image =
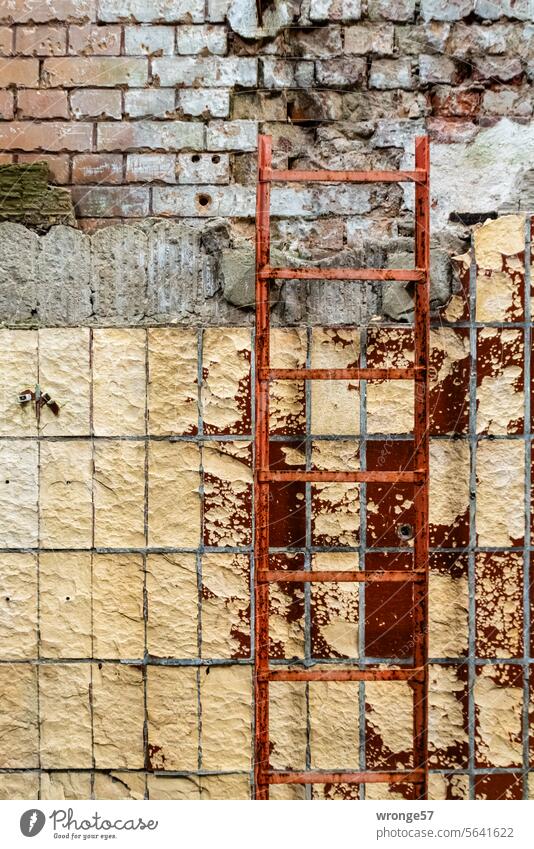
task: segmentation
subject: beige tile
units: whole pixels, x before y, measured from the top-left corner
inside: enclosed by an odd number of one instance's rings
[[[250,360],[251,336],[249,328],[218,328],[207,328],[203,335],[203,364],[204,381],[202,387],[202,405],[205,433],[246,433],[250,431]]]
[[[143,586],[144,580],[144,567],[142,555],[121,553],[113,554],[102,554],[94,553],[93,558],[93,648],[94,656],[100,658],[142,658],[144,653]]]
[[[196,556],[192,554],[150,554],[147,558],[147,587],[148,607],[147,630],[147,648],[149,654],[158,657],[193,658],[198,656],[198,597]]]
[[[145,444],[142,442],[119,440],[95,442],[94,500],[95,542],[96,547],[143,547],[145,543],[145,512],[144,508],[145,486]]]
[[[271,766],[275,769],[305,769],[306,762],[306,684],[302,682],[273,682],[269,687],[269,712],[271,755]]]
[[[38,766],[38,739],[37,716],[38,703],[37,688],[37,671],[35,666],[20,664],[0,664],[0,692],[2,696],[2,709],[0,713],[0,762],[3,768],[34,768]]]
[[[241,666],[203,667],[200,672],[202,717],[202,768],[206,770],[216,770],[249,769],[251,761],[251,672],[249,668]]]
[[[503,665],[489,665],[478,668],[474,689],[475,711],[475,735],[476,765],[482,767],[520,767],[522,763],[522,723],[523,689],[521,683],[521,677],[516,668]]]
[[[90,547],[92,543],[92,448],[89,440],[65,441],[58,442],[45,442],[41,444],[40,467],[40,542],[42,547],[51,548],[83,548]]]
[[[3,660],[31,658],[37,657],[37,559],[35,554],[2,552],[0,556],[0,656]]]
[[[477,494],[476,527],[479,546],[504,547],[521,544],[524,532],[524,445],[522,440],[483,440],[478,443],[477,452]]]
[[[148,510],[149,546],[196,548],[200,542],[200,498],[199,494],[200,478],[199,472],[200,462],[199,448],[196,444],[180,442],[151,442],[149,446],[149,485]]]
[[[91,777],[90,773],[67,772],[44,772],[41,776],[41,783],[40,798],[44,800],[87,800],[91,798]]]
[[[35,406],[32,402],[22,405],[18,401],[19,394],[25,390],[33,391],[37,382],[37,332],[32,330],[14,330],[0,329],[0,436],[29,436],[36,435],[37,425]]]
[[[12,773],[0,773],[0,800],[8,800],[37,799],[39,794],[39,773],[33,773],[21,772],[19,773],[14,772]]]
[[[48,394],[60,406],[59,415],[54,415],[49,406],[44,406],[40,412],[40,432],[45,435],[90,435],[90,332],[88,328],[47,328],[39,330],[39,380],[41,391]]]
[[[147,775],[147,781],[149,797],[152,800],[200,800],[200,780],[196,776],[169,778],[156,775]]]
[[[37,544],[38,526],[38,514],[37,510],[38,488],[37,478],[38,472],[38,451],[36,442],[29,442],[5,440],[0,443],[0,547],[11,548],[21,548],[32,547]]]
[[[39,556],[40,590],[40,651],[42,656],[57,658],[78,658],[91,657],[91,552],[41,552]]]
[[[107,663],[93,666],[94,753],[96,767],[110,769],[141,769],[144,765],[143,747],[144,691],[142,670],[138,667]]]
[[[359,766],[359,682],[311,682],[309,689],[311,767],[319,769],[337,769],[341,768],[357,770]]]
[[[149,328],[148,333],[149,373],[148,400],[149,432],[156,435],[181,435],[196,434],[198,427],[198,334],[196,330],[181,328]]]
[[[202,559],[202,656],[208,658],[223,658],[246,657],[250,654],[250,571],[248,554],[205,553]]]
[[[224,774],[222,775],[204,775],[200,777],[201,791],[201,800],[249,800],[251,797],[251,787],[249,775],[243,774]]]
[[[106,800],[119,800],[126,799],[143,800],[145,796],[145,790],[146,778],[144,773],[126,772],[112,772],[108,773],[95,773],[94,778],[94,795],[95,799]]]
[[[41,764],[44,768],[90,768],[92,763],[90,689],[91,669],[89,663],[83,664],[44,664],[39,669],[40,744]]]
[[[301,381],[293,381],[283,380],[271,382],[270,387],[269,412],[270,418],[270,431],[280,433],[305,433],[305,383]],[[307,335],[305,328],[272,328],[270,336],[270,359],[272,368],[304,368],[306,364]]]
[[[147,684],[148,746],[151,768],[159,770],[172,770],[181,771],[196,770],[198,766],[198,745],[199,741],[198,722],[198,702],[197,669],[193,667],[179,667],[149,666]]]
[[[94,431],[96,435],[112,436],[117,435],[140,435],[145,433],[146,383],[146,332],[142,329],[94,329],[93,334],[93,415]]]
[[[311,425],[313,434],[321,435],[344,434],[349,435],[359,434],[360,426],[359,385],[357,381],[325,381],[321,380],[311,383]],[[358,365],[360,351],[359,330],[351,328],[314,328],[312,332],[311,363],[312,368],[344,368]]]

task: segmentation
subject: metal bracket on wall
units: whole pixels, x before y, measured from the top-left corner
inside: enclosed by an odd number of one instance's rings
[[[33,401],[35,402],[35,407],[36,417],[39,417],[40,409],[45,406],[48,406],[52,413],[57,416],[59,414],[60,408],[57,402],[53,401],[48,393],[43,393],[39,385],[37,384],[34,390],[26,389],[19,393],[18,398],[18,402],[23,406]]]
[[[408,783],[413,785],[415,799],[426,799],[428,790],[428,604],[429,404],[429,247],[430,203],[429,188],[430,166],[428,137],[418,137],[415,141],[415,169],[411,171],[278,171],[272,169],[272,145],[270,136],[259,136],[259,152],[256,215],[255,440],[254,475],[255,531],[255,625],[254,664],[255,726],[254,786],[256,799],[268,800],[270,784]],[[409,471],[274,471],[269,466],[269,384],[275,380],[349,380],[414,380],[414,468]],[[293,280],[339,279],[357,281],[380,280],[406,280],[415,282],[415,359],[413,368],[383,369],[352,368],[346,369],[271,369],[270,364],[270,335],[269,292],[271,281],[280,279]],[[276,481],[323,482],[331,481],[409,483],[414,486],[415,522],[413,529],[414,566],[408,571],[285,571],[270,568],[269,527],[270,484]],[[413,766],[410,770],[322,771],[272,770],[270,764],[269,702],[269,682],[274,681],[409,681],[413,691]],[[270,190],[272,182],[319,182],[386,183],[413,182],[415,186],[415,269],[295,269],[270,267]],[[304,583],[334,581],[411,583],[413,611],[413,661],[411,667],[389,668],[385,665],[339,670],[316,670],[312,668],[277,670],[271,667],[269,645],[269,583],[287,581]]]

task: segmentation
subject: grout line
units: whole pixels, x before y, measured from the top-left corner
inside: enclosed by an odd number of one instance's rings
[[[144,451],[144,524],[143,528],[145,544],[147,549],[142,556],[143,568],[143,611],[144,633],[144,658],[148,657],[148,621],[149,607],[147,586],[148,534],[148,502],[149,472],[148,441],[146,437],[149,430],[149,387],[150,383],[149,360],[149,332],[146,328],[145,333],[145,428]],[[144,712],[143,733],[144,762],[148,769],[150,765],[148,707],[148,666],[144,663],[142,672],[143,680],[143,708]],[[148,797],[147,777],[145,777],[144,797]]]
[[[477,485],[476,468],[476,453],[477,445],[476,440],[470,442],[470,472],[469,519],[470,523],[469,536],[468,571],[468,739],[469,751],[468,755],[469,773],[469,799],[475,799],[475,785],[473,775],[475,764],[475,712],[474,689],[476,677],[475,663],[476,653],[476,577],[475,554],[477,547],[476,516],[476,489]],[[472,245],[469,285],[469,306],[471,323],[469,332],[470,350],[469,399],[469,435],[476,434],[477,392],[477,332],[474,322],[476,307],[476,261]]]
[[[311,482],[305,482],[305,552],[304,569],[309,572],[312,568],[311,556],[312,542],[312,514],[313,510],[312,491],[312,486]],[[305,397],[305,466],[306,470],[311,470],[313,461],[311,436],[312,428],[312,390],[311,384],[308,380],[304,385]],[[304,597],[304,644],[305,666],[310,664],[312,655],[311,632],[312,623],[311,606],[312,587],[310,583],[305,583],[303,587]],[[312,760],[311,743],[310,686],[310,682],[305,682],[306,738],[305,766],[307,770],[311,769]],[[310,368],[312,361],[313,331],[311,327],[306,327],[306,368]],[[313,796],[313,789],[311,785],[305,785],[304,792],[306,800],[311,800]]]
[[[42,785],[41,736],[41,708],[40,677],[41,639],[40,569],[41,517],[41,446],[38,439],[37,444],[37,537],[36,564],[37,624],[37,652],[36,687],[37,733],[38,747],[37,758],[39,773],[39,783],[38,798],[41,799],[43,790]],[[36,375],[37,385],[40,381],[40,329],[36,334]],[[36,430],[39,434],[39,419],[36,417]]]
[[[523,747],[523,800],[529,799],[528,775],[530,759],[530,719],[529,715],[530,699],[530,668],[528,661],[530,650],[530,576],[531,506],[531,447],[529,441],[525,441],[525,506],[524,570],[523,583],[523,658],[525,662],[523,669],[522,743]],[[532,339],[531,322],[532,318],[531,299],[531,277],[530,272],[531,250],[531,232],[532,220],[527,216],[525,222],[525,265],[524,288],[524,311],[525,325],[523,345],[524,355],[524,432],[526,437],[530,436],[531,424],[531,361],[530,356]]]
[[[202,570],[203,566],[202,555],[204,548],[204,476],[202,443],[200,443],[199,469],[200,481],[199,489],[201,526],[200,531],[200,540],[201,544],[196,556],[197,594],[197,649],[199,658],[202,657],[202,587],[203,581]],[[198,411],[197,428],[199,437],[203,438],[203,406],[202,402],[203,376],[203,331],[200,327],[197,338],[197,403]],[[202,711],[200,665],[197,669],[196,681],[197,693],[198,737],[197,758],[198,770],[202,769]]]
[[[366,766],[366,682],[362,681],[359,684],[359,703],[358,707],[359,727],[359,769],[365,772]],[[361,380],[360,386],[360,469],[364,472],[367,468],[366,450],[367,446],[367,381]],[[367,486],[364,482],[359,485],[360,505],[360,529],[359,568],[365,570],[367,542]],[[365,629],[366,618],[365,609],[365,585],[361,582],[358,586],[359,603],[358,608],[358,635],[359,645],[358,654],[361,659],[359,665],[363,669],[366,648]],[[367,352],[368,332],[366,328],[362,328],[360,332],[360,364],[364,369],[367,364]],[[359,787],[359,798],[363,801],[366,797],[366,785],[362,783]],[[364,296],[366,300],[366,312],[367,304],[368,287],[364,287]]]

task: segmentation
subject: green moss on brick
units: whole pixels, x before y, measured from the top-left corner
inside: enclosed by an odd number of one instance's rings
[[[49,172],[47,162],[37,162],[28,164],[10,164],[0,165],[0,221],[14,221],[39,230],[46,230],[53,225],[58,224],[74,225],[76,223],[70,190],[49,185]]]

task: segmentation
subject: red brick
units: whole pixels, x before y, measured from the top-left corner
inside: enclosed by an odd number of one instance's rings
[[[0,63],[0,88],[6,87],[10,85],[15,85],[23,87],[36,87],[39,83],[39,60],[32,58],[15,58],[6,62]]]
[[[93,233],[102,228],[123,223],[120,218],[107,218],[103,219],[95,218],[82,218],[77,221],[80,229],[89,234]],[[135,220],[130,223],[134,224]]]
[[[59,90],[20,90],[17,96],[17,113],[19,118],[68,118],[69,114],[67,98],[66,92]]]
[[[0,21],[8,23],[34,22],[39,23],[55,20],[63,21],[93,19],[96,13],[96,0],[45,0],[13,0],[9,3],[3,0],[0,4]]]
[[[466,89],[454,89],[443,86],[436,89],[432,97],[433,114],[438,115],[457,117],[475,117],[479,111],[482,94],[478,91]]]
[[[8,91],[0,91],[0,117],[4,120],[12,120],[14,113],[14,97],[12,92]]]
[[[100,217],[104,218],[143,217],[149,214],[149,189],[145,187],[100,187],[88,188],[74,187],[72,191],[73,200],[76,206],[77,215],[84,217]]]
[[[10,164],[13,162],[14,158],[13,154],[8,154],[0,153],[0,165],[6,164]]]
[[[25,26],[16,28],[15,49],[16,54],[42,56],[55,56],[66,54],[67,32],[65,27],[59,26],[37,25],[39,26]]]
[[[132,154],[127,157],[126,182],[138,182],[145,183],[158,181],[175,184],[176,180],[176,157],[171,154]]]
[[[127,57],[69,57],[60,59],[48,59],[44,60],[43,75],[49,86],[82,87],[92,86],[107,87],[113,87],[118,85],[143,86],[148,82],[148,60],[144,57],[131,58]]]
[[[8,56],[13,55],[13,28],[11,27],[4,26],[0,28],[0,55],[4,56]]]
[[[73,157],[72,178],[73,184],[95,184],[106,183],[119,184],[122,182],[123,170],[123,157],[119,154],[84,154]]]
[[[64,151],[89,151],[92,145],[93,125],[89,123],[48,122],[28,121],[15,121],[8,123],[0,124],[0,148],[32,152],[38,150],[54,152]]]
[[[122,112],[122,96],[120,91],[100,89],[85,89],[75,91],[70,94],[70,101],[73,114],[77,119],[84,117],[94,117],[113,118],[120,119]]]
[[[18,162],[27,163],[38,161],[44,161],[48,164],[50,177],[52,182],[60,184],[66,184],[70,182],[69,175],[69,156],[65,154],[52,155],[42,154],[19,154],[17,157]]]
[[[81,26],[71,26],[69,30],[69,46],[68,53],[71,55],[81,55],[88,56],[92,55],[111,56],[116,56],[120,55],[121,45],[121,26],[98,26],[95,24],[86,24]]]

